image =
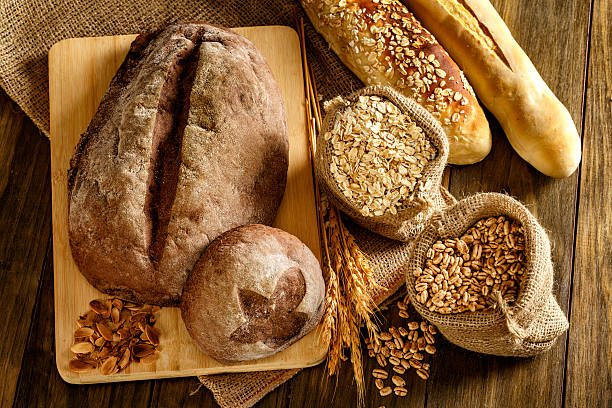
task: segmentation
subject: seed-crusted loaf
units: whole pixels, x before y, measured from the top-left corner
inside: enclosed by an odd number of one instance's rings
[[[221,362],[232,362],[263,358],[284,349],[313,329],[320,320],[324,307],[325,288],[319,262],[307,246],[291,234],[278,229],[261,225],[247,225],[232,230],[217,238],[206,250],[193,269],[185,286],[181,304],[182,317],[190,334],[202,351]]]
[[[449,164],[470,164],[482,160],[491,150],[491,134],[487,120],[470,86],[460,69],[436,40],[398,0],[300,0],[315,29],[324,37],[341,60],[367,85],[381,85],[390,86],[407,96],[413,98],[439,120],[449,140]]]
[[[86,132],[82,136],[72,160],[69,175],[69,229],[72,254],[82,274],[99,290],[134,301],[162,305],[177,304],[188,274],[206,246],[219,235],[236,226],[252,223],[272,224],[284,193],[288,163],[288,131],[281,93],[264,58],[252,43],[229,29],[201,23],[172,25],[160,32],[141,35],[134,41],[126,58],[113,80]]]

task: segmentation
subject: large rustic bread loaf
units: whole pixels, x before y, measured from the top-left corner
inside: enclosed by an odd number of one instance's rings
[[[481,100],[499,121],[510,143],[520,156],[544,174],[558,178],[570,176],[577,168],[581,158],[581,142],[575,125],[569,112],[553,93],[541,77],[532,63],[515,39],[489,0],[401,0],[407,4],[429,30],[433,32],[463,69]]]
[[[194,23],[171,26],[161,32],[141,35],[133,43],[129,53],[113,80],[86,132],[82,136],[71,163],[69,174],[69,231],[73,257],[84,276],[99,290],[135,301],[164,305],[177,304],[188,274],[206,246],[219,235],[234,227],[250,223],[272,223],[284,192],[288,163],[288,131],[281,93],[264,58],[251,42],[228,29],[205,24]]]
[[[284,349],[313,329],[320,319],[324,308],[325,287],[319,262],[310,250],[299,239],[284,231],[262,225],[249,225],[236,228],[217,238],[206,250],[193,269],[186,284],[181,304],[182,317],[190,334],[197,344],[205,353],[222,362],[241,361],[262,358]]]
[[[367,85],[383,85],[390,86],[407,96],[414,99],[440,121],[449,141],[449,164],[470,164],[482,160],[491,150],[491,134],[487,120],[469,84],[459,68],[437,41],[398,0],[373,1],[369,0],[300,0],[313,25],[343,62]]]

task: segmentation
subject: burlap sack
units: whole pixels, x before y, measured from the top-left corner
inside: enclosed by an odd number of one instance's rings
[[[483,193],[466,198],[433,217],[430,222],[417,238],[406,272],[407,291],[416,310],[426,319],[438,327],[441,333],[451,342],[466,349],[482,353],[504,356],[531,356],[542,352],[550,348],[558,336],[568,329],[568,321],[556,301],[552,293],[553,275],[549,240],[544,230],[533,216],[521,203],[506,195],[495,193]],[[414,269],[424,265],[427,251],[436,240],[459,237],[473,224],[483,217],[505,215],[522,223],[525,233],[526,274],[522,278],[517,299],[513,304],[507,304],[500,297],[496,308],[482,311],[445,315],[430,311],[422,304],[416,300]]]
[[[416,237],[424,227],[430,215],[446,206],[444,199],[441,193],[441,184],[442,174],[447,163],[449,146],[447,138],[438,121],[428,112],[413,100],[397,92],[390,87],[380,86],[369,86],[353,93],[346,98],[336,97],[326,105],[326,113],[317,142],[317,151],[315,162],[319,182],[334,204],[358,224],[369,230],[389,238],[402,241],[408,241]],[[420,182],[427,186],[422,192],[418,192],[413,200],[405,200],[398,209],[395,215],[388,213],[378,216],[363,216],[358,206],[341,192],[330,170],[331,159],[333,152],[331,141],[325,140],[325,134],[333,128],[339,114],[349,105],[363,95],[377,95],[385,98],[392,102],[404,113],[410,117],[422,128],[432,144],[437,148],[437,156],[425,166]]]

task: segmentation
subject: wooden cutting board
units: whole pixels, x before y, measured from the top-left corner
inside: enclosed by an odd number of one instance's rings
[[[67,173],[70,159],[81,133],[84,132],[109,84],[128,51],[133,35],[107,37],[68,39],[55,44],[49,53],[53,237],[56,356],[58,370],[63,379],[70,383],[95,383],[179,377],[221,373],[296,368],[316,365],[324,359],[326,345],[319,341],[318,328],[286,350],[267,358],[230,365],[220,364],[197,349],[186,331],[178,308],[164,308],[159,312],[157,326],[162,332],[159,359],[152,365],[132,364],[122,373],[106,377],[97,371],[84,374],[72,373],[67,366],[72,356],[70,348],[77,317],[88,310],[88,301],[104,296],[89,284],[79,272],[71,255],[69,243],[67,219],[68,212]],[[297,236],[321,259],[313,190],[312,168],[307,142],[304,92],[300,48],[297,33],[289,27],[270,26],[265,27],[237,28],[237,32],[251,40],[263,53],[281,89],[286,107],[290,134],[290,156],[287,187],[275,225]]]

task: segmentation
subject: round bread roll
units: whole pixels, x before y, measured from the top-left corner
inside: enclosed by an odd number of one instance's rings
[[[181,305],[182,317],[189,333],[201,350],[218,361],[226,363],[262,358],[283,350],[313,329],[319,321],[324,309],[325,286],[319,262],[307,246],[291,234],[278,229],[257,224],[237,227],[217,238],[205,251],[192,270],[184,289]]]
[[[255,223],[271,224],[274,220],[285,189],[288,165],[288,129],[282,95],[270,69],[260,51],[247,39],[228,29],[201,23],[175,24],[160,32],[144,34],[137,37],[76,149],[69,174],[69,230],[72,255],[80,271],[98,290],[133,301],[161,305],[178,305],[184,284],[191,269],[207,245],[218,236],[236,226]]]

